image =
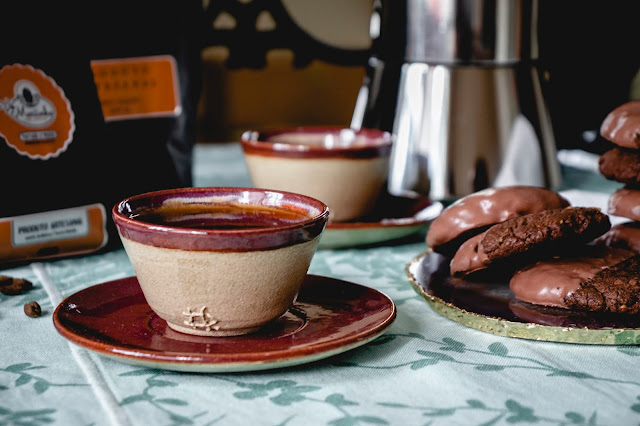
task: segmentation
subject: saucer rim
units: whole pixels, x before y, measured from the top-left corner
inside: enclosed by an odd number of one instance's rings
[[[338,230],[347,230],[370,228],[395,228],[408,227],[427,224],[435,219],[439,213],[434,213],[433,215],[428,218],[423,219],[417,218],[415,214],[410,216],[385,218],[381,218],[377,221],[364,221],[357,218],[351,221],[339,222],[328,222],[325,229]],[[422,197],[414,200],[417,203],[426,201],[430,201],[428,205],[424,207],[421,211],[433,207],[440,206],[439,212],[440,212],[444,209],[444,205],[439,201],[430,200],[428,197]],[[408,200],[413,200],[409,197],[397,197]]]
[[[356,221],[344,222],[331,222],[327,223],[319,244],[319,249],[340,249],[380,243],[391,242],[417,233],[424,229],[441,213],[444,208],[444,204],[438,201],[430,201],[430,204],[424,209],[436,207],[435,211],[431,216],[421,219],[414,217],[416,215],[399,218],[383,218],[375,222]],[[357,234],[368,231],[377,232],[377,235],[368,234],[366,239]],[[416,200],[416,202],[428,200],[428,196]],[[401,197],[408,199],[408,197]]]

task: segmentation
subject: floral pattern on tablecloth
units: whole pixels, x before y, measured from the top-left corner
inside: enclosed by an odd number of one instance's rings
[[[391,297],[399,308],[395,322],[382,336],[362,347],[311,364],[258,372],[219,374],[192,374],[138,367],[96,355],[67,342],[54,329],[50,316],[61,299],[88,286],[133,275],[133,269],[122,249],[99,255],[39,263],[3,270],[2,274],[24,277],[34,282],[34,288],[23,296],[0,296],[0,425],[249,425],[514,425],[640,425],[640,348],[552,343],[500,337],[463,326],[432,311],[423,298],[414,291],[405,272],[406,264],[427,248],[422,240],[412,243],[371,248],[317,251],[308,272],[333,277],[376,288]],[[232,183],[230,169],[244,177],[240,152],[236,145],[206,147],[196,152],[214,169],[220,160],[225,184]],[[22,311],[22,305],[34,299],[44,308],[41,318],[28,318]],[[208,171],[207,182],[216,184],[215,173]]]

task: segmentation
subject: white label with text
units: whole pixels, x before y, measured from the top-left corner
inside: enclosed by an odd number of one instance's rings
[[[34,244],[61,240],[83,236],[87,235],[89,231],[89,223],[86,209],[82,208],[71,208],[73,209],[59,210],[50,212],[20,216],[13,219],[12,228],[12,237],[13,245],[17,247]]]

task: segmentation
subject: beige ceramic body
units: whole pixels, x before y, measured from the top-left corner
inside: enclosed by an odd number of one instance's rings
[[[319,241],[319,237],[307,242],[270,250],[236,252],[228,251],[199,251],[163,248],[137,243],[121,236],[121,240],[133,267],[148,304],[172,329],[184,333],[207,336],[230,336],[250,333],[285,313],[295,301]]]
[[[288,191],[308,195],[329,205],[330,221],[340,222],[354,219],[365,215],[370,212],[384,187],[388,173],[389,155],[371,158],[346,158],[342,157],[330,158],[293,158],[257,155],[245,153],[246,162],[253,183],[255,187]]]
[[[251,333],[284,314],[296,300],[328,219],[328,207],[318,200],[300,194],[243,187],[188,187],[162,190],[135,195],[119,202],[112,208],[112,216],[125,250],[149,307],[174,330],[188,334],[206,336],[231,336]]]

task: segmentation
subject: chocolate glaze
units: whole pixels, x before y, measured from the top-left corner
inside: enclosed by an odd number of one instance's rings
[[[509,283],[510,288],[517,299],[534,304],[566,308],[564,300],[567,295],[579,288],[580,283],[588,280],[601,270],[609,267],[635,254],[628,250],[617,248],[589,246],[585,252],[573,257],[553,258],[548,260],[540,261],[521,269],[514,274]]]
[[[481,233],[465,241],[456,252],[452,259],[450,264],[451,274],[455,276],[463,275],[486,268],[489,261],[487,256],[482,249],[480,243],[485,234],[486,233]]]
[[[635,149],[640,148],[640,101],[631,101],[617,107],[606,116],[600,128],[600,133],[602,137],[620,146]]]
[[[569,310],[564,308],[553,307],[537,305],[521,301],[515,298],[509,302],[509,308],[521,321],[549,326],[596,329],[609,328],[638,328],[640,324],[637,315],[611,314],[596,313],[588,311]]]
[[[546,210],[566,207],[571,204],[563,197],[557,193],[546,188],[531,186],[507,186],[509,187],[490,188],[471,194],[458,200],[445,209],[440,216],[433,221],[426,237],[426,243],[435,251],[448,255],[453,255],[462,242],[456,243],[453,248],[445,246],[464,234],[465,240],[478,233],[484,231],[487,227],[514,217]]]
[[[608,201],[608,214],[618,216],[634,220],[640,220],[640,190],[631,189],[626,187],[624,188],[620,188],[611,195]]]
[[[640,328],[640,315],[634,315],[570,310],[565,308],[549,307],[527,303],[515,298],[508,284],[510,275],[500,276],[487,275],[488,272],[495,273],[503,270],[487,269],[479,271],[482,276],[477,278],[476,273],[465,276],[464,279],[452,277],[449,272],[449,259],[435,252],[429,252],[422,258],[416,271],[417,284],[428,294],[465,311],[494,318],[499,318],[509,321],[578,328],[588,327],[594,329],[627,328]]]
[[[620,147],[616,146],[601,154],[598,160],[598,167],[600,174],[609,180],[626,184],[626,185],[636,187],[640,184],[640,150]]]
[[[627,249],[640,252],[640,222],[633,221],[629,222],[621,223],[614,226],[606,233],[597,239],[595,240],[595,244]]]

